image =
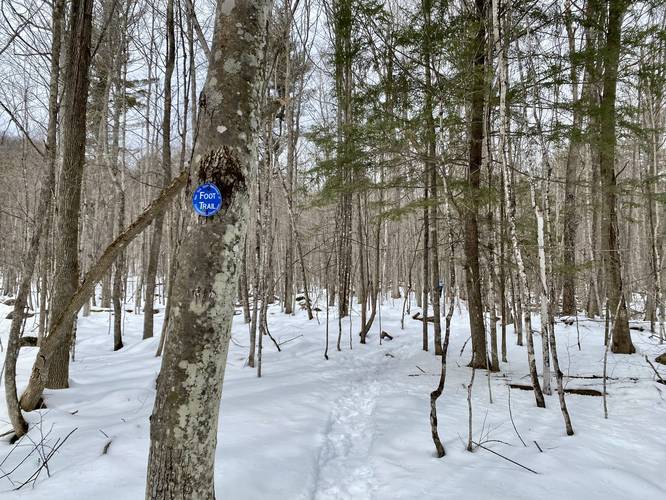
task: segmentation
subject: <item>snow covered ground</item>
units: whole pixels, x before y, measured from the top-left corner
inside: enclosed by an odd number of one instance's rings
[[[468,428],[467,398],[469,342],[460,356],[460,351],[469,335],[465,310],[454,315],[447,382],[439,407],[440,431],[448,456],[436,459],[429,429],[429,392],[438,384],[439,360],[431,353],[421,351],[421,323],[406,317],[404,330],[400,329],[400,302],[388,300],[382,308],[382,327],[396,338],[378,346],[378,324],[374,326],[367,346],[358,345],[358,315],[354,315],[353,351],[349,347],[349,321],[344,318],[342,352],[336,352],[337,318],[331,308],[329,361],[324,360],[325,313],[319,313],[319,321],[308,321],[302,312],[287,318],[275,305],[270,308],[270,330],[280,343],[289,340],[278,354],[270,341],[265,341],[263,379],[245,365],[248,335],[241,316],[235,316],[220,417],[216,469],[217,498],[233,500],[496,499],[666,499],[666,486],[662,476],[666,462],[666,386],[657,383],[642,355],[653,357],[664,350],[647,333],[631,332],[639,353],[629,356],[609,355],[609,418],[605,421],[601,397],[567,395],[576,436],[566,437],[556,395],[547,396],[547,409],[535,408],[533,392],[511,389],[511,408],[515,425],[526,445],[522,444],[509,419],[509,382],[529,384],[525,348],[516,346],[512,328],[508,329],[509,362],[490,378],[493,400],[490,404],[486,374],[478,370],[473,389],[473,440],[539,473],[534,474],[486,450],[464,451]],[[50,477],[43,471],[35,485],[14,491],[7,477],[0,479],[0,499],[143,499],[149,438],[149,423],[160,360],[154,356],[159,339],[141,340],[142,317],[128,313],[124,319],[126,348],[113,353],[108,313],[95,313],[79,320],[76,361],[71,364],[71,389],[45,392],[48,409],[28,414],[33,442],[46,433],[49,446],[77,429],[49,462]],[[581,352],[578,348],[576,326],[556,325],[561,365],[566,375],[601,375],[603,362],[603,322],[580,320]],[[5,460],[12,448],[4,437],[0,444],[1,476],[15,468],[32,447],[28,439]],[[23,348],[18,373],[20,390],[24,387],[37,349]],[[38,465],[32,455],[10,475],[15,487],[30,476]],[[567,378],[567,387],[601,389],[601,379]],[[8,429],[3,386],[0,390],[0,432]],[[0,337],[5,347],[10,320],[1,319]],[[0,305],[0,319],[11,309]],[[155,324],[158,332],[162,321],[161,313]]]

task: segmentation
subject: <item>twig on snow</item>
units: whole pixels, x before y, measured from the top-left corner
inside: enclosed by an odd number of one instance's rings
[[[510,386],[506,386],[508,387],[508,403],[510,419],[513,427],[516,434],[519,438],[524,447],[528,447],[519,433],[516,426],[512,415],[511,402],[511,390]]]
[[[498,453],[493,450],[486,447],[478,443],[474,442],[473,443],[473,444],[502,458],[514,464],[535,474],[539,474],[538,472],[515,461],[505,456]]]
[[[303,337],[303,334],[296,336],[284,341],[283,341],[278,344],[281,346],[298,338]]]
[[[653,364],[649,359],[647,355],[646,354],[645,359],[646,361],[658,377],[660,383],[665,384],[666,384],[666,382],[661,376]]]

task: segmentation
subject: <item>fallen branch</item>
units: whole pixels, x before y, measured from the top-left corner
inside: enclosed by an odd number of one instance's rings
[[[416,312],[413,316],[412,314],[412,319],[422,322],[423,322],[423,318],[421,312]],[[426,319],[427,322],[433,322],[434,324],[435,318],[434,316],[428,316]]]
[[[147,227],[151,224],[154,218],[165,210],[168,205],[186,184],[188,177],[188,170],[183,170],[148,206],[140,216],[121,233],[106,249],[99,259],[90,269],[62,312],[54,322],[42,344],[34,364],[28,385],[20,400],[20,407],[26,411],[31,411],[37,408],[47,381],[51,358],[65,340],[69,332],[64,327],[66,323],[65,319],[73,317],[88,299],[96,284],[105,274],[121,252]]]
[[[278,344],[281,346],[298,338],[303,337],[303,334],[296,336],[284,341],[283,341]]]
[[[60,438],[57,439],[55,445],[49,453],[43,460],[41,464],[33,474],[19,486],[15,490],[19,490],[26,485],[32,482],[33,483],[37,480],[42,470],[46,468],[48,471],[48,463],[53,456],[64,444],[67,440],[78,428],[75,428],[66,435],[64,439],[60,440]]]
[[[581,395],[590,396],[602,396],[602,393],[599,391],[594,389],[576,388],[565,388],[564,391],[565,393]],[[533,386],[529,385],[519,384],[509,384],[509,387],[522,390],[529,391],[533,391]]]
[[[573,379],[603,379],[602,375],[592,374],[594,375],[565,375],[566,378]],[[607,380],[624,380],[637,381],[640,379],[637,377],[614,377],[606,376]]]
[[[645,356],[645,359],[646,361],[653,370],[657,376],[659,380],[658,381],[659,383],[666,384],[666,382],[661,376],[657,370],[647,356]]]
[[[539,474],[538,472],[515,461],[490,449],[482,445],[472,441],[475,445],[500,457],[518,466],[535,474]]]

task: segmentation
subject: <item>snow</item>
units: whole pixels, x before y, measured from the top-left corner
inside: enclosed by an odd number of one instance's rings
[[[401,301],[387,300],[382,307],[382,327],[396,338],[378,345],[378,324],[373,325],[367,346],[358,344],[358,310],[353,314],[353,349],[349,350],[349,320],[343,319],[342,352],[336,351],[337,317],[331,308],[329,361],[324,360],[325,312],[319,312],[319,320],[308,321],[304,311],[286,317],[275,304],[269,308],[269,326],[278,342],[288,341],[278,353],[271,342],[264,342],[263,379],[245,364],[249,332],[241,316],[235,316],[222,401],[216,459],[216,490],[218,498],[241,500],[486,499],[529,499],[548,497],[592,500],[666,498],[666,486],[661,482],[666,453],[664,386],[657,382],[643,355],[653,358],[664,350],[647,332],[631,332],[638,354],[608,356],[609,419],[604,419],[601,397],[566,395],[576,436],[566,437],[556,394],[546,397],[547,409],[536,408],[532,391],[511,390],[511,408],[515,425],[527,446],[522,445],[509,419],[508,382],[529,384],[525,347],[516,346],[512,328],[508,327],[508,363],[501,363],[501,372],[490,376],[493,402],[489,402],[487,373],[477,370],[473,390],[473,437],[486,447],[540,473],[532,473],[482,448],[467,453],[467,398],[469,342],[461,357],[460,350],[470,334],[464,308],[454,314],[446,387],[438,405],[439,429],[448,455],[437,460],[429,429],[429,394],[438,383],[440,359],[421,350],[421,323],[406,316],[404,330],[400,330]],[[77,429],[49,462],[50,478],[44,471],[34,486],[28,485],[16,493],[6,478],[0,480],[0,499],[143,499],[149,439],[149,423],[160,360],[154,356],[159,338],[141,341],[143,317],[129,313],[124,318],[126,348],[113,353],[108,312],[97,312],[79,320],[75,361],[71,365],[71,389],[45,392],[48,409],[27,414],[32,441],[51,431],[46,440],[50,444]],[[566,375],[601,375],[604,355],[602,322],[580,318],[580,352],[578,348],[576,325],[556,324],[561,366]],[[18,367],[19,390],[24,387],[37,349],[23,348]],[[37,466],[33,455],[10,475],[16,486],[28,478]],[[8,473],[30,450],[27,439],[0,467]],[[566,378],[567,387],[603,389],[601,379]],[[8,430],[3,385],[0,396],[1,432]],[[13,448],[5,437],[0,443],[0,463]],[[0,338],[6,347],[9,320],[0,320]],[[162,313],[156,316],[155,332],[161,331]],[[534,347],[540,360],[540,339],[537,334]],[[0,305],[1,319],[11,308]]]

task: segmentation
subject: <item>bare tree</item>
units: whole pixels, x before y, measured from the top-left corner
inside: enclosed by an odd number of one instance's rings
[[[81,190],[85,160],[87,98],[89,86],[89,73],[91,45],[92,0],[75,0],[71,3],[69,15],[69,36],[65,67],[63,114],[62,168],[58,181],[58,188],[56,194],[56,209],[55,234],[59,244],[55,246],[55,271],[53,284],[54,290],[51,303],[51,315],[52,321],[59,317],[77,288],[79,277],[78,249],[79,245],[79,222]],[[72,332],[76,315],[72,315],[64,319],[63,329],[69,333],[62,340],[53,356],[46,385],[50,388],[68,388],[70,347],[72,339]]]

